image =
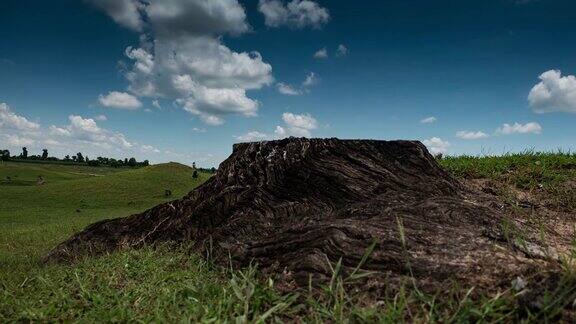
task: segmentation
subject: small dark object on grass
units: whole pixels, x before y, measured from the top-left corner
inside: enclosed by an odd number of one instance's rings
[[[172,196],[172,191],[169,189],[165,189],[165,197],[169,197]]]
[[[76,213],[80,213],[82,211],[80,209],[76,209]]]
[[[42,176],[38,176],[37,181],[37,185],[44,185],[45,183],[45,181],[43,177]]]
[[[194,170],[192,177],[194,178],[198,178],[198,174],[197,170]]]

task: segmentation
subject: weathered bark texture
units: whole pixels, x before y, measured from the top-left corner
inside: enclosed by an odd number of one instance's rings
[[[160,205],[138,215],[95,223],[58,246],[47,257],[47,261],[72,261],[81,256],[168,241],[193,242],[196,249],[225,264],[231,261],[240,267],[254,261],[267,273],[283,274],[284,279],[297,285],[307,282],[309,274],[318,280],[331,276],[327,259],[335,263],[341,258],[346,270],[355,267],[371,243],[376,242],[375,250],[362,269],[374,271],[389,284],[405,276],[412,276],[425,286],[451,281],[482,287],[497,284],[527,271],[535,265],[528,253],[522,253],[506,241],[502,229],[502,207],[485,195],[468,188],[443,170],[419,141],[392,141],[289,138],[283,140],[236,144],[230,157],[222,163],[216,175],[182,199]]]

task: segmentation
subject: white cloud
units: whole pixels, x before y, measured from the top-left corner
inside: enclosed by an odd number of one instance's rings
[[[94,119],[98,121],[107,121],[107,116],[105,115],[97,115],[99,116],[95,116]]]
[[[281,94],[288,95],[296,96],[297,95],[301,95],[309,92],[310,90],[309,88],[316,85],[320,82],[320,78],[313,72],[309,72],[306,76],[299,89],[297,89],[291,85],[286,83],[280,82],[276,84],[277,89]]]
[[[160,159],[164,161],[171,157],[158,156],[160,149],[146,144],[136,142],[129,139],[121,132],[104,128],[98,125],[97,118],[86,118],[79,115],[69,115],[66,125],[43,125],[35,123],[31,124],[23,123],[19,118],[15,128],[12,122],[9,127],[0,126],[0,149],[9,149],[13,155],[17,155],[24,146],[28,148],[30,156],[40,154],[42,149],[48,149],[50,156],[62,157],[68,154],[71,155],[81,151],[85,156],[95,157],[104,156],[117,158],[134,157],[139,160],[147,159],[152,161]],[[8,110],[11,116],[9,120],[14,121],[13,115],[20,117],[6,106],[0,104],[1,117]]]
[[[313,57],[317,59],[324,59],[328,57],[328,53],[326,48],[321,48],[323,49],[320,49],[314,53]]]
[[[143,105],[136,97],[128,93],[115,91],[110,91],[107,96],[101,95],[99,97],[99,101],[101,105],[105,107],[123,109],[130,110],[134,110],[139,108]]]
[[[143,22],[138,11],[141,6],[139,0],[87,0],[98,8],[106,12],[117,23],[136,31],[141,31],[143,28]]]
[[[524,124],[517,123],[517,122],[511,125],[506,123],[496,130],[497,134],[507,135],[516,134],[539,134],[543,131],[541,125],[535,122],[531,122]]]
[[[158,109],[162,109],[162,108],[158,100],[153,100],[152,103],[153,106]]]
[[[40,125],[37,123],[29,121],[28,119],[22,116],[18,115],[11,111],[10,107],[5,103],[0,103],[0,128],[5,128],[21,130],[26,131],[33,131],[39,129]]]
[[[140,47],[127,47],[125,55],[133,63],[126,66],[123,72],[129,84],[128,90],[139,97],[163,98],[174,100],[187,111],[198,116],[203,121],[212,125],[222,124],[226,115],[235,114],[255,116],[260,104],[247,96],[246,91],[258,89],[273,84],[272,67],[264,61],[258,52],[235,52],[223,44],[222,34],[239,35],[250,30],[244,9],[237,0],[167,0],[165,1],[141,1],[138,12],[146,34],[141,38]]]
[[[220,116],[233,113],[239,114],[250,117],[256,115],[259,106],[258,102],[247,97],[244,89],[238,88],[225,88],[221,89],[213,88],[209,88],[192,84],[190,91],[191,96],[186,99],[181,99],[176,102],[181,103],[185,110],[195,115],[199,116],[201,120],[210,125],[220,125],[225,122]]]
[[[243,135],[237,136],[233,136],[238,140],[244,142],[266,140],[270,138],[283,138],[292,136],[299,137],[312,137],[312,131],[318,128],[318,123],[316,119],[309,114],[296,114],[287,112],[282,114],[283,126],[276,126],[273,137],[268,135],[268,134],[257,131],[251,131]]]
[[[310,87],[316,85],[320,82],[319,77],[313,72],[309,72],[306,77],[305,80],[302,85],[305,87]]]
[[[437,120],[437,118],[433,116],[429,116],[431,117],[427,117],[421,120],[420,119],[420,123],[427,124],[435,123]]]
[[[456,133],[456,137],[467,140],[473,140],[485,138],[489,137],[489,135],[481,131],[459,131]]]
[[[160,150],[150,145],[141,145],[141,150],[146,153],[160,153]]]
[[[336,54],[337,57],[342,57],[348,55],[349,51],[347,47],[345,45],[341,44],[340,44],[337,49]]]
[[[307,114],[302,114],[284,113],[282,116],[283,121],[289,126],[302,128],[310,130],[317,128],[317,122],[311,115]]]
[[[292,0],[285,4],[279,0],[259,0],[258,9],[264,16],[266,25],[272,27],[288,26],[294,28],[303,28],[309,26],[315,28],[319,28],[330,20],[330,15],[328,10],[314,1],[306,0]]]
[[[68,128],[70,131],[92,133],[97,134],[103,131],[97,126],[96,122],[92,119],[85,119],[80,116],[74,115],[70,115],[69,118],[70,124]]]
[[[11,134],[1,134],[6,144],[13,147],[24,147],[33,145],[36,141],[32,139],[27,137]]]
[[[66,129],[67,128],[58,127],[54,125],[53,125],[49,127],[49,134],[62,137],[65,136],[70,136],[71,134],[70,130]]]
[[[532,88],[528,96],[528,101],[534,112],[538,113],[557,112],[563,112],[576,113],[576,77],[573,75],[562,76],[560,70],[549,70],[549,71],[542,73],[539,77],[541,81]]]
[[[445,141],[440,138],[436,137],[432,137],[432,138],[424,140],[423,144],[427,146],[429,150],[432,154],[445,154],[451,145],[448,141]]]
[[[12,149],[22,146],[33,146],[32,149],[38,150],[45,148],[59,149],[64,154],[70,154],[74,151],[80,151],[92,154],[103,154],[113,152],[129,152],[134,145],[127,140],[124,134],[112,131],[99,127],[94,119],[86,118],[76,115],[69,115],[69,124],[65,126],[58,126],[52,125],[46,128],[40,126],[33,132],[22,130],[8,134],[4,134],[0,131],[0,136],[6,140],[7,145],[12,146]]]
[[[311,137],[311,131],[318,128],[318,123],[316,119],[309,114],[295,114],[287,112],[281,116],[286,126],[277,126],[275,132],[276,136],[281,138],[290,136],[303,137]]]
[[[257,131],[251,131],[243,135],[237,136],[235,136],[235,139],[241,142],[249,142],[266,140],[268,137],[268,135]]]
[[[280,82],[276,84],[278,92],[282,93],[281,94],[294,96],[302,94],[300,90],[298,90],[291,86],[291,85]]]
[[[152,1],[144,10],[150,23],[152,28],[159,37],[164,38],[178,38],[182,35],[203,35],[217,36],[223,34],[228,34],[237,35],[249,31],[250,27],[246,21],[246,16],[245,11],[241,4],[236,0],[188,0],[184,1],[180,0],[164,0],[160,1]]]
[[[205,133],[206,131],[207,130],[203,128],[199,128],[195,127],[191,129],[193,130],[191,131],[198,133]]]

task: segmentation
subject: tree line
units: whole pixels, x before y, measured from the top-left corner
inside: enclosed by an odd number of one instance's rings
[[[41,155],[30,155],[27,148],[23,146],[21,154],[12,156],[9,150],[6,149],[0,150],[0,160],[5,161],[15,161],[19,160],[34,161],[46,161],[63,162],[73,164],[82,164],[92,166],[98,166],[121,167],[125,166],[132,167],[141,167],[149,165],[149,161],[146,160],[139,162],[134,157],[122,159],[117,159],[100,156],[94,159],[90,159],[88,156],[84,156],[81,152],[79,152],[72,156],[68,155],[61,159],[53,156],[49,156],[48,149],[43,149]]]

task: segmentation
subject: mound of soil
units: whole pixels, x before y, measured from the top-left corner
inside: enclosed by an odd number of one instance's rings
[[[376,272],[368,285],[377,290],[406,277],[415,278],[421,286],[439,287],[447,282],[490,288],[503,283],[510,286],[510,280],[547,263],[537,242],[525,242],[524,249],[510,242],[505,226],[503,206],[486,194],[466,186],[442,169],[421,143],[416,141],[387,141],[289,138],[283,140],[236,144],[230,157],[222,163],[215,176],[180,200],[160,205],[138,215],[95,223],[58,246],[47,256],[46,261],[72,261],[82,256],[164,242],[192,242],[194,248],[220,263],[244,266],[254,261],[268,274],[278,274],[289,287],[307,284],[310,275],[315,281],[330,278],[332,265],[341,259],[345,273],[357,267],[369,247],[374,243],[374,250],[361,268]]]

